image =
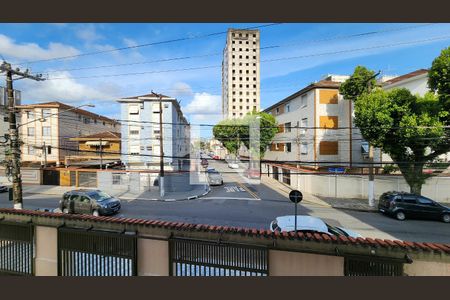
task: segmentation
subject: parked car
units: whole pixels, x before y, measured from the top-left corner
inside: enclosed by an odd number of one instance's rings
[[[121,208],[121,204],[119,199],[111,196],[103,191],[97,190],[80,189],[67,192],[63,194],[63,198],[60,202],[60,208],[63,213],[74,214],[90,214],[95,216],[104,215],[110,215],[118,212]]]
[[[260,178],[260,174],[261,174],[259,170],[255,169],[245,169],[244,172],[244,176],[251,179]]]
[[[212,159],[213,158],[214,160],[218,160],[221,158],[217,155],[213,155]]]
[[[220,173],[216,170],[211,170],[207,172],[207,176],[209,184],[212,185],[223,185],[223,179]]]
[[[3,185],[0,185],[0,193],[7,192],[8,192],[8,187]]]
[[[354,231],[341,227],[332,226],[326,223],[322,220],[318,218],[310,216],[298,215],[297,218],[297,231],[304,232],[319,233],[323,233],[331,235],[357,238],[362,236]],[[270,229],[272,232],[279,231],[279,232],[286,231],[286,232],[295,231],[295,215],[289,215],[287,216],[282,216],[278,217],[270,223]]]
[[[403,221],[407,218],[429,219],[440,220],[446,223],[450,223],[450,208],[428,198],[423,196],[417,195],[411,193],[390,191],[382,194],[379,199],[378,210],[382,213],[392,216],[399,220]]]
[[[239,165],[235,162],[229,162],[228,165],[229,168],[234,169],[239,169]]]
[[[203,158],[201,160],[201,164],[205,169],[208,165],[208,163],[207,159]]]
[[[206,172],[214,172],[217,170],[213,167],[207,167],[206,170]]]

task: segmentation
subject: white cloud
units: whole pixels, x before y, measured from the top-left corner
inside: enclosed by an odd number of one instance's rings
[[[22,91],[22,98],[31,102],[54,101],[60,101],[72,104],[76,104],[80,102],[94,100],[101,100],[106,101],[109,99],[114,100],[118,97],[109,91],[114,90],[107,86],[103,86],[97,87],[84,85],[71,77],[70,73],[66,72],[55,72],[49,80],[38,82],[29,80],[23,81],[18,85],[18,89]],[[65,78],[63,79],[53,80],[51,78]]]
[[[175,82],[170,89],[171,93],[170,94],[174,97],[178,98],[185,97],[190,97],[194,95],[194,94],[191,87],[186,83],[182,82]]]
[[[91,24],[87,24],[89,25],[85,25],[76,31],[75,33],[78,38],[88,43],[90,43],[103,38],[103,36],[97,33],[95,25]]]
[[[197,115],[212,115],[221,113],[221,95],[213,95],[208,93],[202,92],[204,93],[195,93],[192,101],[183,108],[184,113],[188,114]]]
[[[48,48],[43,48],[35,43],[17,43],[12,39],[6,35],[0,34],[0,53],[6,56],[18,59],[32,60],[45,59],[56,57],[76,55],[80,53],[79,50],[71,46],[66,45],[59,43],[49,43]]]

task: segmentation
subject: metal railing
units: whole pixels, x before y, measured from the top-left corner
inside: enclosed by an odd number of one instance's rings
[[[135,234],[129,234],[94,231],[66,228],[58,228],[58,276],[137,276],[137,238]]]
[[[33,236],[34,228],[31,224],[20,224],[16,223],[14,224],[0,223],[0,275],[34,275],[34,262],[33,258],[34,250]]]
[[[171,276],[268,276],[268,248],[260,246],[255,246],[233,243],[221,243],[209,241],[175,238],[169,240],[170,255],[169,253],[169,270]]]
[[[403,263],[398,261],[393,261],[376,259],[364,258],[350,257],[346,257],[344,261],[344,275],[347,276],[403,276]]]

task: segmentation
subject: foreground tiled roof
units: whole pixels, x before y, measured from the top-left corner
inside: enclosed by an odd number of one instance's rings
[[[71,112],[75,112],[89,117],[108,122],[118,124],[118,122],[114,120],[104,116],[96,114],[80,108],[76,108],[70,105],[61,102],[55,101],[51,101],[53,102],[47,102],[31,104],[21,105],[17,106],[18,109],[42,108],[56,108],[65,109],[63,110],[71,109]]]
[[[188,231],[197,231],[223,233],[236,234],[271,239],[307,240],[322,243],[326,243],[358,245],[385,248],[391,248],[414,251],[427,251],[448,254],[450,254],[450,244],[446,244],[421,242],[414,242],[382,239],[342,237],[330,236],[326,234],[313,233],[276,232],[274,233],[269,230],[237,227],[207,225],[203,224],[194,224],[178,222],[161,221],[129,218],[106,217],[102,216],[97,217],[88,215],[70,215],[59,213],[25,210],[17,210],[10,208],[0,208],[0,213],[31,216],[36,216],[52,218],[63,218],[73,220],[80,220],[115,223],[131,225],[138,225],[162,228],[171,230]]]
[[[428,71],[427,69],[420,69],[410,73],[399,76],[384,82],[383,85],[388,85],[396,83],[410,78],[418,76],[429,72]]]

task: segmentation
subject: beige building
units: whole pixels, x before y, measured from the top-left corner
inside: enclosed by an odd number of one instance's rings
[[[344,99],[339,93],[339,85],[346,80],[349,76],[327,75],[323,80],[313,83],[264,110],[266,112],[274,115],[279,125],[279,130],[264,157],[267,160],[279,161],[279,164],[289,164],[316,168],[341,167],[345,168],[360,167],[367,159],[368,146],[363,139],[358,129],[354,127],[354,120],[353,103]],[[375,162],[380,160],[380,154],[377,148],[374,157]],[[279,167],[273,171],[277,173],[282,171]]]
[[[245,30],[229,29],[227,35],[226,45],[223,52],[222,75],[222,110],[224,119],[231,118],[239,118],[244,116],[249,112],[260,110],[260,34],[259,30]]]
[[[106,131],[120,131],[120,127],[119,123],[109,118],[78,108],[59,102],[47,102],[34,104],[17,106],[20,112],[20,121],[19,134],[23,144],[21,149],[23,162],[40,162],[55,163],[58,165],[64,161],[67,155],[73,155],[77,154],[78,146],[78,142],[70,140],[71,138],[98,133]]]

